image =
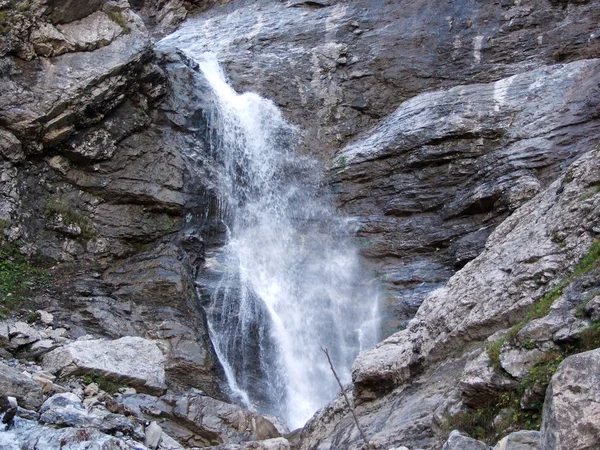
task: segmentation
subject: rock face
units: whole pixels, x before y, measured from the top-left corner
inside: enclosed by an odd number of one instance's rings
[[[360,421],[370,439],[392,445],[406,445],[427,448],[438,448],[441,444],[436,429],[444,423],[445,414],[463,401],[472,404],[511,388],[516,381],[494,375],[488,369],[486,359],[480,352],[464,353],[465,348],[481,346],[483,341],[495,332],[519,322],[535,301],[572,271],[576,261],[588,251],[596,234],[594,227],[600,213],[599,197],[594,186],[599,184],[598,150],[593,150],[574,162],[565,175],[516,211],[489,236],[485,251],[453,276],[446,286],[429,294],[415,317],[404,330],[383,341],[376,349],[360,354],[353,367],[354,394],[358,405],[356,411]],[[330,448],[359,448],[360,439],[341,399],[337,399],[308,423],[302,435],[301,449]],[[588,296],[594,297],[597,285],[595,272],[590,272],[590,278],[581,281]],[[556,314],[566,309],[576,311],[572,303],[557,299]],[[556,239],[556,235],[565,236],[565,241]]]
[[[517,322],[520,314],[545,292],[547,285],[564,276],[592,244],[594,223],[598,222],[600,211],[598,194],[589,198],[583,193],[590,192],[599,182],[598,150],[593,150],[574,163],[568,173],[531,201],[519,209],[497,228],[488,239],[485,251],[453,277],[446,286],[429,294],[408,328],[383,341],[376,349],[361,354],[355,362],[353,370],[354,383],[360,395],[368,396],[405,381],[425,363],[430,364],[472,341],[485,339],[495,331]],[[565,242],[555,243],[552,237],[558,234],[568,236]]]
[[[232,2],[188,21],[177,33],[178,38],[217,53],[238,91],[254,90],[277,102],[291,120],[306,130],[307,151],[320,156],[331,169],[330,176],[341,207],[350,215],[360,219],[359,235],[364,254],[370,259],[386,289],[384,335],[389,335],[411,318],[427,293],[445,283],[452,274],[482,251],[486,238],[505,217],[555,179],[574,157],[593,148],[600,132],[593,105],[598,102],[597,71],[592,70],[600,53],[595,24],[600,13],[593,2],[551,2],[539,0],[523,5],[512,0],[498,4],[467,1],[421,3],[399,7],[396,3],[365,1],[348,2]],[[370,148],[371,153],[353,161],[357,148]],[[202,44],[195,36],[201,28],[210,44]]]
[[[45,369],[62,377],[75,374],[96,373],[117,383],[128,384],[140,391],[161,395],[166,390],[164,366],[165,360],[163,355],[155,343],[139,337],[124,337],[115,341],[93,340],[81,340],[55,350],[45,355],[43,359],[43,365]]]
[[[600,415],[600,392],[597,379],[600,368],[600,350],[596,350],[568,357],[562,364],[553,378],[547,392],[541,434],[541,448],[550,450],[565,448],[576,450],[590,449],[597,448],[600,444],[599,431],[600,423],[598,419]]]

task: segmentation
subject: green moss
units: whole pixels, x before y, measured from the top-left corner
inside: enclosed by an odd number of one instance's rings
[[[521,321],[514,326],[508,331],[506,336],[497,342],[488,345],[488,353],[494,367],[499,367],[499,354],[501,346],[508,340],[513,340],[519,332],[530,322],[534,320],[545,316],[549,313],[554,301],[562,295],[564,289],[574,280],[589,272],[600,264],[600,240],[595,239],[585,255],[580,260],[571,274],[551,289],[532,305],[526,313]]]
[[[506,336],[488,344],[487,348],[487,352],[493,366],[497,371],[501,371],[502,369],[500,361],[500,355],[502,347],[506,341]]]
[[[15,243],[10,243],[4,242],[0,248],[0,317],[5,318],[18,308],[26,305],[27,301],[32,293],[37,289],[46,286],[50,280],[50,276],[46,271],[31,264],[24,255],[19,252]]]
[[[96,383],[100,389],[111,395],[113,395],[117,393],[119,389],[126,386],[122,384],[115,383],[111,381],[107,378],[97,373],[92,373],[94,374],[89,374],[82,377],[82,380],[84,384],[88,385],[92,383]]]
[[[49,219],[57,219],[60,217],[65,224],[75,224],[80,228],[81,232],[80,238],[84,240],[94,239],[97,235],[97,232],[89,218],[76,210],[70,205],[64,201],[56,198],[50,197],[46,202],[46,214]]]
[[[123,12],[114,10],[113,11],[109,11],[107,14],[110,19],[121,27],[124,34],[128,34],[131,32],[131,28],[128,26],[128,22],[127,18]]]

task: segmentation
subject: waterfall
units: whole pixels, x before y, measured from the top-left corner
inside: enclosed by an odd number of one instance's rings
[[[297,152],[303,133],[286,121],[274,103],[253,93],[237,94],[229,84],[214,55],[186,53],[196,62],[215,99],[210,111],[203,111],[208,124],[207,138],[212,156],[218,163],[223,174],[218,191],[222,219],[227,228],[227,241],[218,258],[222,274],[206,308],[211,337],[226,374],[232,396],[247,407],[281,417],[293,428],[300,427],[321,407],[333,398],[339,390],[322,349],[326,347],[343,382],[350,382],[350,366],[358,352],[376,344],[379,329],[377,292],[361,264],[353,239],[354,221],[335,215],[318,162]]]

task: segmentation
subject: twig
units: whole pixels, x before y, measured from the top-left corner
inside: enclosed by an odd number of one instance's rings
[[[357,428],[362,438],[366,445],[367,449],[372,450],[374,449],[370,444],[367,438],[360,425],[353,406],[350,401],[336,372],[330,357],[328,349],[325,347],[320,348],[326,356],[330,366],[332,372],[339,386],[344,397],[348,407],[354,419]]]

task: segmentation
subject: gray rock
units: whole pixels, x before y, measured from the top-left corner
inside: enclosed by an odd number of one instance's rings
[[[353,367],[353,379],[359,395],[371,395],[374,389],[388,389],[409,379],[412,372],[426,361],[430,364],[443,358],[451,351],[463,347],[467,342],[485,339],[494,332],[520,320],[520,315],[550,287],[539,280],[556,282],[568,273],[593,242],[593,236],[589,231],[600,215],[600,195],[586,198],[580,194],[600,181],[597,151],[592,151],[574,163],[565,177],[558,180],[532,201],[517,210],[490,235],[483,253],[452,277],[446,286],[429,294],[408,328],[383,341],[376,349],[362,353],[356,360]],[[562,246],[552,241],[552,235],[559,230],[571,237]]]
[[[251,440],[262,440],[270,438],[279,437],[279,433],[273,423],[263,416],[243,409],[238,406],[219,401],[209,397],[192,392],[178,395],[169,395],[158,398],[143,394],[126,395],[118,399],[123,405],[150,421],[154,421],[160,418],[160,426],[164,432],[186,446],[213,446],[226,443],[237,444]]]
[[[88,428],[94,428],[106,433],[113,433],[117,431],[128,434],[132,434],[137,425],[122,415],[111,413],[105,409],[100,407],[92,407],[90,410],[83,406],[81,399],[73,393],[56,394],[46,400],[40,408],[40,423],[62,426]]]
[[[450,433],[450,435],[441,450],[490,450],[490,447],[484,443],[471,438],[468,436],[456,430],[455,430]]]
[[[460,380],[460,388],[466,405],[475,407],[479,406],[483,406],[497,400],[499,394],[514,389],[519,386],[517,382],[498,373],[492,366],[488,353],[484,349],[479,356],[473,359],[466,365]]]
[[[10,341],[8,345],[8,349],[16,350],[20,347],[33,343],[42,339],[42,335],[39,331],[28,324],[24,322],[17,322],[9,325],[9,333]]]
[[[585,311],[588,316],[594,321],[600,321],[600,295],[597,295],[588,302],[585,307]]]
[[[36,409],[42,404],[43,400],[42,389],[35,381],[15,368],[11,367],[0,361],[0,392],[4,395],[15,397],[18,401],[19,405],[27,409]]]
[[[560,365],[548,388],[544,405],[541,433],[541,449],[548,450],[568,449],[572,450],[590,450],[600,447],[600,424],[597,419],[600,415],[600,387],[597,381],[598,373],[600,373],[600,350],[594,350],[569,357]]]
[[[540,450],[540,431],[517,431],[507,436],[498,442],[494,448],[494,450]]]
[[[49,2],[48,14],[53,23],[68,23],[86,17],[99,9],[102,4],[102,0],[93,0],[84,2],[80,2],[75,0],[50,0]]]
[[[527,350],[523,349],[507,348],[503,348],[500,353],[500,363],[503,369],[516,379],[522,379],[527,376],[530,370],[534,365],[537,362],[543,357],[544,353],[538,349]]]
[[[277,438],[273,439],[269,439],[260,441],[256,441],[246,442],[242,444],[238,445],[234,444],[229,444],[210,447],[208,448],[215,450],[290,450],[291,448],[290,443],[284,438]]]
[[[45,369],[62,377],[75,374],[92,373],[97,373],[117,383],[129,384],[142,392],[162,394],[165,390],[164,356],[157,346],[151,341],[137,337],[125,337],[114,341],[98,340],[81,340],[59,348],[43,356],[42,364]]]
[[[11,133],[6,130],[0,129],[0,155],[5,158],[12,162],[19,162],[25,159],[25,154],[22,150],[21,142]]]
[[[156,423],[158,422],[153,421],[146,427],[145,432],[145,444],[149,449],[153,450],[157,449],[161,441],[162,435],[162,431],[161,427]]]

